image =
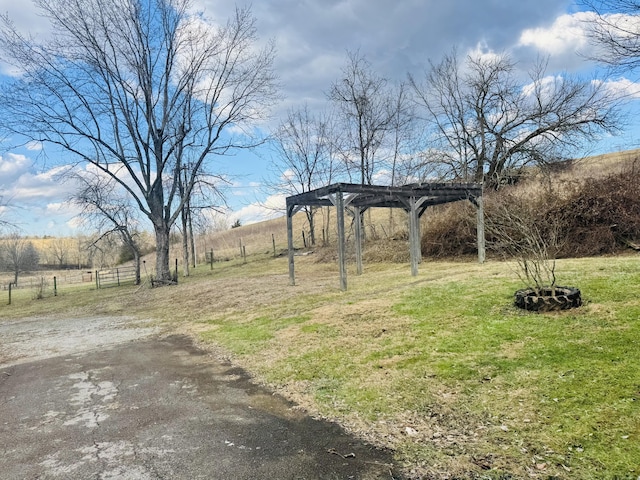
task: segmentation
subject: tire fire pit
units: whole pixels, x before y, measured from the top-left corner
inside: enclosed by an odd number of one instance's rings
[[[515,306],[529,311],[543,312],[565,310],[578,307],[582,305],[581,294],[579,288],[571,287],[554,286],[537,289],[529,288],[516,291],[514,303]]]

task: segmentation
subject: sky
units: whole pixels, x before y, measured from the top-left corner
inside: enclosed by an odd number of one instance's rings
[[[298,0],[254,0],[251,6],[261,40],[274,39],[277,51],[275,66],[282,88],[283,99],[273,110],[272,126],[288,109],[307,103],[312,107],[323,107],[330,84],[339,77],[348,51],[358,51],[365,56],[377,73],[392,80],[406,79],[408,73],[418,77],[424,73],[429,61],[438,61],[455,47],[460,55],[472,52],[508,52],[524,69],[541,56],[549,58],[549,73],[566,72],[588,76],[593,75],[597,67],[585,59],[591,48],[584,34],[584,22],[592,15],[570,0],[515,1],[511,0]],[[38,145],[18,150],[0,149],[0,196],[11,208],[0,207],[0,218],[17,224],[23,234],[65,236],[83,233],[72,208],[67,202],[71,186],[59,181],[56,152],[50,152]],[[283,205],[285,197],[262,189],[264,179],[269,176],[269,153],[264,152],[246,153],[223,161],[218,167],[232,182],[227,191],[230,224],[238,218],[243,225],[274,216],[273,208],[264,208],[265,202],[275,207]],[[0,0],[0,12],[6,12],[20,30],[46,35],[47,25],[29,1]],[[640,140],[638,125],[630,125],[622,135],[593,146],[593,154],[637,147]],[[233,13],[235,5],[228,0],[194,0],[194,6],[208,17],[224,20]],[[619,78],[620,82],[633,84],[632,79]]]

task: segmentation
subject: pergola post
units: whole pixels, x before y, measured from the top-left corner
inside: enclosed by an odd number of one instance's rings
[[[362,275],[363,271],[362,246],[362,212],[360,207],[353,207],[354,214],[355,228],[355,249],[356,255],[357,275]]]
[[[412,276],[418,276],[418,235],[419,237],[418,228],[418,218],[417,214],[416,201],[415,197],[409,197],[409,203],[410,207],[409,212],[409,235],[410,249],[411,271]]]
[[[294,208],[287,205],[286,211],[287,223],[287,232],[288,254],[289,276],[289,285],[294,286],[295,284],[294,252],[293,237],[293,232],[292,219],[294,212]]]
[[[483,198],[484,197],[480,196],[475,199],[477,210],[477,240],[478,256],[478,260],[481,264],[485,262],[485,234],[484,215]]]
[[[338,258],[340,274],[340,287],[342,291],[346,291],[347,287],[346,254],[345,256],[345,240],[344,211],[345,210],[344,203],[343,193],[340,189],[336,194],[335,202],[337,213],[337,223],[338,245]]]

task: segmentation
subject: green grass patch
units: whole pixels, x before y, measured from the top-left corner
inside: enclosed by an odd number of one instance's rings
[[[234,321],[212,321],[216,328],[202,334],[204,340],[212,340],[221,343],[232,352],[238,355],[244,355],[256,352],[263,348],[265,343],[272,341],[276,336],[277,332],[290,326],[305,322],[310,318],[305,316],[297,317],[280,317],[276,318],[268,316],[264,317],[259,317],[244,323],[238,323]]]

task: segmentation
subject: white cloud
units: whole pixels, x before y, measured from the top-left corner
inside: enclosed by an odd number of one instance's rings
[[[229,216],[235,219],[239,219],[243,225],[267,220],[283,216],[283,213],[285,209],[285,203],[286,195],[280,194],[268,196],[263,202],[255,202],[229,214]]]
[[[77,216],[75,216],[66,222],[65,225],[70,229],[74,231],[81,229],[83,227],[83,223],[81,218]]]
[[[556,76],[548,75],[535,82],[532,82],[522,87],[522,94],[527,97],[535,95],[537,91],[541,98],[550,97],[555,93],[556,87],[562,84],[564,80],[562,76]]]
[[[456,45],[462,54],[483,44],[498,52],[505,51],[517,45],[523,30],[551,24],[560,15],[565,13],[570,0],[549,0],[500,2],[471,0],[451,0],[444,2],[424,0],[311,0],[266,0],[252,3],[252,11],[256,18],[259,36],[265,40],[273,37],[277,46],[276,70],[280,76],[286,100],[280,107],[281,111],[306,101],[312,107],[326,102],[325,94],[333,81],[339,79],[341,69],[345,62],[347,50],[358,50],[370,60],[374,69],[381,75],[394,79],[405,79],[407,73],[420,74],[431,60],[438,61]],[[207,16],[218,19],[225,19],[232,16],[235,4],[226,0],[195,0],[195,7],[204,10]]]
[[[616,97],[620,96],[628,98],[640,99],[640,83],[632,81],[626,78],[622,78],[614,80],[607,80],[604,84],[605,88],[613,93]]]
[[[64,166],[60,167],[55,167],[47,171],[39,173],[34,173],[31,171],[23,172],[6,191],[15,202],[39,200],[46,201],[54,199],[66,198],[69,194],[70,186],[60,181],[61,175],[69,167]]]
[[[50,35],[51,31],[48,21],[39,14],[34,2],[26,0],[17,1],[15,0],[0,0],[0,13],[8,15],[16,29],[20,32],[24,34],[28,33],[37,38],[45,38]],[[1,62],[0,63],[0,73],[11,75],[15,75],[19,74],[19,69]]]
[[[519,40],[519,45],[524,46],[532,46],[550,55],[564,55],[568,53],[573,54],[586,48],[588,44],[588,39],[586,33],[586,26],[595,19],[595,12],[579,12],[572,14],[567,14],[557,17],[551,25],[546,27],[527,28],[522,33]]]
[[[28,173],[32,166],[32,161],[23,155],[10,153],[5,156],[0,158],[0,190],[4,190],[9,188],[23,175]]]
[[[468,51],[467,55],[472,58],[478,61],[482,61],[484,63],[488,63],[496,61],[500,59],[501,55],[492,50],[485,42],[480,42],[472,49]]]
[[[42,142],[37,141],[33,141],[28,143],[27,142],[26,149],[30,151],[40,151],[44,148]]]
[[[392,175],[392,171],[385,169],[379,171],[374,174],[372,183],[376,185],[391,185]]]

